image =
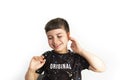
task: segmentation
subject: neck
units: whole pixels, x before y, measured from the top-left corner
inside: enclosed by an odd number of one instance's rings
[[[59,54],[67,54],[68,52],[68,50],[62,51],[55,51],[55,50],[53,51]]]

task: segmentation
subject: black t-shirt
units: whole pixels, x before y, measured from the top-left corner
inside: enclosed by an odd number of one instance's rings
[[[84,69],[88,69],[89,65],[89,64],[86,59],[79,55],[69,50],[68,53],[62,54],[56,53],[53,49],[52,51],[48,51],[43,54],[44,57],[45,55],[46,62],[43,67],[37,70],[36,73],[42,74],[40,73],[44,72],[44,78],[43,76],[42,80],[82,80],[81,77],[81,71]]]

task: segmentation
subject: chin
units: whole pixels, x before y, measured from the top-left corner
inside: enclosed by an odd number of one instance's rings
[[[58,49],[60,50],[55,50],[56,52],[61,53],[66,53],[64,49]]]
[[[62,52],[62,50],[53,49],[57,52]]]

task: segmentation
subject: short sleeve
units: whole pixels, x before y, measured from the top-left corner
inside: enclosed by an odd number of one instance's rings
[[[89,63],[88,62],[84,57],[80,56],[80,60],[82,67],[82,69],[88,69],[89,67]]]
[[[86,69],[90,68],[89,67],[89,64],[87,60],[83,57],[77,54],[76,55],[77,60],[79,65],[80,63],[81,70]]]

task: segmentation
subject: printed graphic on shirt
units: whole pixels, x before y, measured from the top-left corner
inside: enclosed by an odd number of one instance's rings
[[[50,64],[50,69],[71,69],[71,65],[69,64]]]

